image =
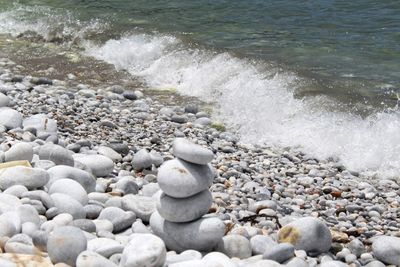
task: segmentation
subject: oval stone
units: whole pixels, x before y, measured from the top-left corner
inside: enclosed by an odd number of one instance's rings
[[[297,250],[304,250],[309,253],[313,255],[317,255],[321,253],[328,252],[331,247],[332,239],[330,231],[328,227],[321,221],[315,218],[311,217],[304,217],[296,220],[286,225],[278,231],[278,243],[292,243]]]
[[[0,108],[0,125],[2,125],[8,129],[12,129],[19,128],[22,126],[22,121],[23,119],[21,114],[17,111],[13,109],[7,107],[4,107]]]
[[[89,167],[93,174],[97,177],[104,177],[108,175],[112,172],[114,168],[114,164],[112,160],[109,158],[105,156],[101,155],[87,155],[80,157],[76,157],[75,160]]]
[[[89,173],[83,170],[69,166],[62,165],[58,165],[49,169],[48,172],[50,176],[50,180],[48,184],[47,183],[47,187],[50,187],[53,182],[59,179],[65,178],[69,178],[76,181],[81,184],[86,191],[86,192],[90,193],[95,191],[96,181],[93,176]]]
[[[27,143],[23,142],[14,145],[7,151],[5,153],[5,160],[6,162],[22,160],[26,160],[30,162],[32,161],[33,155],[33,149],[31,145]]]
[[[147,197],[145,196],[128,194],[122,198],[122,209],[134,212],[138,218],[145,222],[148,222],[152,213],[155,211],[156,207],[156,201],[151,197]]]
[[[158,237],[154,235],[150,234],[134,234],[130,236],[130,240],[128,244],[123,251],[121,259],[120,266],[129,267],[140,267],[145,266],[158,267],[162,267],[164,264],[166,256],[166,250],[164,242]]]
[[[197,250],[203,252],[211,251],[214,248],[224,235],[225,231],[225,224],[219,219],[215,217],[204,217],[192,222],[182,223],[167,222],[158,212],[154,212],[150,219],[150,224],[151,228],[156,235],[163,239],[167,247],[168,248],[179,253],[189,249]]]
[[[57,123],[54,119],[49,119],[47,115],[45,114],[35,114],[23,120],[23,125],[24,129],[27,128],[32,128],[36,129],[37,135],[40,135],[44,133],[56,133],[57,131]]]
[[[59,179],[52,184],[49,189],[49,194],[58,193],[60,193],[68,195],[76,200],[83,205],[86,205],[88,202],[88,198],[87,193],[81,184],[71,179]]]
[[[235,257],[242,259],[248,258],[251,257],[252,253],[251,246],[249,240],[243,236],[234,234],[230,235],[228,235],[223,237],[218,243],[217,247],[217,251],[219,251],[230,257],[230,258]]]
[[[74,166],[74,160],[71,154],[71,151],[68,150],[63,147],[53,144],[49,143],[40,147],[39,154],[39,158],[42,160],[49,160],[53,162],[57,165],[61,165]]]
[[[106,238],[94,238],[88,242],[88,246],[87,250],[95,252],[107,258],[117,253],[122,253],[123,249],[124,251],[124,246],[122,245],[117,241],[112,239]]]
[[[184,160],[192,163],[204,165],[209,163],[213,159],[214,155],[211,150],[205,148],[199,145],[195,144],[184,138],[176,138],[173,142],[173,154],[177,157]]]
[[[152,163],[152,159],[149,152],[145,149],[141,149],[135,154],[132,161],[132,165],[135,170],[142,170],[151,167]]]
[[[0,107],[7,107],[10,103],[10,99],[9,97],[2,93],[0,93]]]
[[[400,239],[399,237],[389,236],[380,236],[373,239],[372,248],[374,254],[377,259],[387,264],[396,265],[396,266],[400,265]]]
[[[10,167],[12,168],[0,169],[0,189],[3,190],[15,185],[24,185],[27,189],[31,190],[43,186],[49,181],[50,177],[47,171],[40,169],[32,168],[21,166]]]
[[[75,227],[69,226],[64,226],[55,229],[50,235],[47,242],[47,248],[48,254],[50,258],[53,263],[60,263],[60,262],[75,266],[77,257],[81,252],[86,250],[87,245],[87,241],[85,236],[83,232],[79,229]]]
[[[161,189],[169,196],[177,198],[187,198],[207,189],[212,185],[214,174],[211,165],[200,165],[194,164],[178,159],[174,159],[164,163],[159,169],[157,179],[158,177],[158,183]]]
[[[199,218],[206,214],[211,206],[213,200],[212,195],[208,189],[193,196],[186,198],[173,198],[168,196],[164,193],[158,194],[157,199],[157,210],[162,217],[168,221],[173,222],[189,222]]]
[[[86,215],[85,211],[82,205],[76,200],[68,195],[59,193],[54,193],[50,195],[53,200],[55,205],[55,206],[58,210],[60,215],[62,213],[67,213],[71,215],[72,215],[73,219],[83,219],[87,216]]]

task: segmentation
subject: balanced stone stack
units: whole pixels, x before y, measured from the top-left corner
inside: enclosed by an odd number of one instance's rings
[[[224,234],[225,226],[221,220],[211,215],[206,215],[212,203],[212,196],[208,188],[213,184],[214,172],[210,164],[214,154],[209,150],[199,145],[194,144],[183,138],[176,138],[173,143],[173,154],[178,158],[165,162],[160,168],[158,174],[158,183],[161,189],[157,195],[157,212],[154,212],[150,220],[150,224],[154,233],[161,237],[164,241],[169,249],[179,252],[189,249],[194,249],[200,251],[207,251],[212,250]]]

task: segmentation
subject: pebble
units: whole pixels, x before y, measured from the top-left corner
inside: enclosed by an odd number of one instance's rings
[[[156,201],[154,198],[145,196],[135,195],[130,194],[125,196],[122,199],[122,209],[134,212],[136,216],[142,220],[144,222],[149,222],[151,214],[156,210]]]
[[[248,239],[240,235],[235,235],[231,234],[233,235],[227,235],[222,238],[218,243],[216,249],[216,250],[221,252],[228,256],[229,258],[236,257],[242,259],[249,258],[252,254],[252,252],[250,243]]]
[[[88,167],[89,167],[93,174],[97,177],[104,177],[110,175],[114,168],[114,164],[112,160],[109,158],[102,155],[84,155],[86,156],[76,157],[75,160],[83,164]]]
[[[387,266],[383,263],[379,261],[375,261],[377,260],[373,261],[371,261],[367,264],[363,266],[367,267],[383,267]]]
[[[358,257],[360,257],[362,253],[364,253],[365,248],[363,243],[358,239],[353,239],[348,245],[349,250]]]
[[[15,185],[21,185],[25,186],[29,190],[41,187],[45,185],[49,181],[50,177],[47,171],[41,169],[25,167],[21,166],[17,166],[13,167],[4,169],[0,169],[0,189],[3,190]]]
[[[139,190],[139,187],[135,180],[130,177],[124,177],[120,179],[119,179],[117,183],[115,183],[114,190],[115,191],[121,192],[123,195],[132,194],[138,194]]]
[[[171,222],[187,222],[192,221],[201,217],[207,213],[212,204],[212,196],[209,190],[205,190],[190,197],[182,199],[183,198],[175,198],[167,196],[165,193],[161,193],[156,197],[157,201],[157,210],[162,217],[167,220]]]
[[[205,251],[209,251],[213,249],[224,235],[225,229],[224,223],[219,219],[215,217],[204,217],[196,221],[184,223],[177,223],[169,222],[163,219],[158,212],[154,212],[150,219],[150,225],[153,232],[163,240],[168,248],[177,252],[181,252],[188,249],[192,249],[204,252]]]
[[[76,267],[116,267],[118,266],[111,261],[97,253],[92,251],[88,251],[86,250],[79,254],[79,255],[76,261]]]
[[[250,239],[250,242],[252,250],[253,255],[261,255],[272,248],[277,245],[277,242],[270,237],[271,236],[261,235],[256,235]]]
[[[96,232],[96,226],[91,220],[87,219],[78,219],[69,223],[68,225],[76,227],[86,232],[91,233]]]
[[[119,208],[115,207],[108,207],[104,209],[103,209],[100,214],[98,218],[98,219],[102,220],[106,220],[110,221],[113,225],[113,231],[111,232],[117,233],[127,229],[131,227],[136,218],[136,214],[131,211],[125,211]]]
[[[262,258],[276,261],[282,263],[290,259],[295,256],[294,252],[295,250],[294,246],[291,244],[285,243],[281,243],[265,251]]]
[[[10,102],[10,98],[4,94],[2,93],[0,93],[0,108],[9,106]]]
[[[152,166],[152,159],[150,153],[145,149],[141,149],[135,154],[132,161],[132,165],[134,169],[139,171],[145,169],[146,169]]]
[[[129,267],[140,267],[144,266],[155,267],[163,267],[166,257],[166,248],[164,242],[158,237],[154,235],[150,234],[134,234],[129,237],[130,241],[124,249],[121,256],[120,266]]]
[[[74,166],[74,160],[69,150],[66,149],[58,145],[48,143],[40,147],[39,154],[40,159],[43,160],[49,160],[53,162],[57,165],[61,165]]]
[[[88,193],[95,191],[96,181],[92,175],[87,172],[80,169],[68,166],[64,166],[59,165],[61,166],[56,166],[49,169],[48,172],[50,176],[50,180],[48,185],[46,186],[51,186],[51,184],[55,181],[59,179],[68,178],[74,180],[83,186],[83,187],[86,191]]]
[[[88,198],[86,190],[82,187],[82,185],[75,181],[71,179],[59,179],[54,182],[50,187],[48,192],[49,194],[58,193],[68,195],[76,200],[82,205],[86,205],[88,202]]]
[[[325,262],[321,264],[320,263],[320,267],[348,267],[348,265],[340,261],[329,261]]]
[[[98,149],[98,153],[101,155],[105,156],[109,158],[115,162],[121,161],[122,160],[122,156],[117,152],[113,149],[109,147],[105,146],[100,146]]]
[[[387,236],[379,236],[374,239],[372,245],[372,250],[373,252],[375,257],[379,260],[387,264],[398,265],[400,265],[400,239],[399,237]]]
[[[203,147],[199,145],[193,143],[184,138],[176,138],[173,142],[173,154],[177,157],[186,161],[189,162],[197,164],[204,165],[208,164],[213,159],[214,155],[210,150]]]
[[[134,91],[124,91],[122,94],[126,99],[131,100],[136,100],[138,98]]]
[[[104,257],[108,258],[115,254],[120,253],[124,250],[124,246],[117,241],[114,240],[109,238],[95,238],[93,239],[88,241],[87,250],[90,251],[95,252],[99,254]]]
[[[23,142],[14,145],[7,151],[6,151],[4,155],[5,157],[5,162],[24,160],[31,162],[33,157],[33,149],[31,145],[27,143]]]
[[[51,233],[48,239],[47,244],[47,251],[52,262],[55,263],[65,263],[75,267],[76,260],[80,253],[86,250],[87,246],[87,241],[85,236],[81,230],[75,227],[69,226],[64,226],[56,229]]]
[[[12,129],[19,128],[22,126],[22,115],[17,111],[13,109],[6,107],[0,107],[0,125],[1,125],[5,126],[8,130]]]
[[[38,136],[53,135],[57,133],[57,123],[54,119],[49,119],[47,115],[45,114],[35,114],[23,120],[23,128],[26,129],[35,129],[35,135]]]
[[[51,197],[54,202],[55,207],[57,208],[59,213],[66,213],[71,214],[74,219],[82,219],[86,218],[86,214],[81,203],[80,203],[69,195],[64,194],[60,193],[54,193],[50,195],[52,196]]]
[[[163,192],[169,196],[177,198],[184,198],[192,196],[210,187],[214,177],[214,173],[209,165],[199,165],[186,162],[178,159],[174,159],[166,162],[158,169],[158,183]]]
[[[290,243],[294,245],[296,249],[300,250],[304,250],[311,254],[318,254],[329,251],[330,247],[331,249],[332,239],[331,234],[328,227],[321,221],[317,219],[310,217],[305,217],[296,220],[286,225],[278,231],[278,243]]]

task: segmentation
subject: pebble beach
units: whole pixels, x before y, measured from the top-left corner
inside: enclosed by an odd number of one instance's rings
[[[72,64],[69,54],[35,61],[10,52],[3,41],[0,63],[0,191],[0,266],[151,267],[222,266],[226,267],[303,266],[339,267],[344,266],[400,266],[400,181],[395,178],[387,179],[372,177],[347,169],[335,160],[319,160],[296,148],[263,146],[244,143],[234,129],[213,119],[208,103],[169,92],[152,90],[116,71],[89,58],[83,63]]]

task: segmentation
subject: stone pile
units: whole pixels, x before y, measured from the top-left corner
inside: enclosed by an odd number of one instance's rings
[[[219,219],[213,216],[206,215],[212,204],[212,195],[208,188],[212,185],[215,174],[210,164],[214,154],[209,150],[204,148],[199,145],[194,144],[183,138],[176,138],[173,143],[173,153],[177,158],[166,162],[161,166],[158,172],[158,183],[161,190],[156,196],[157,202],[157,210],[150,219],[150,224],[154,232],[163,239],[169,249],[181,252],[187,249],[194,249],[200,251],[208,251],[214,248],[214,247],[223,236],[225,227],[223,222]]]

